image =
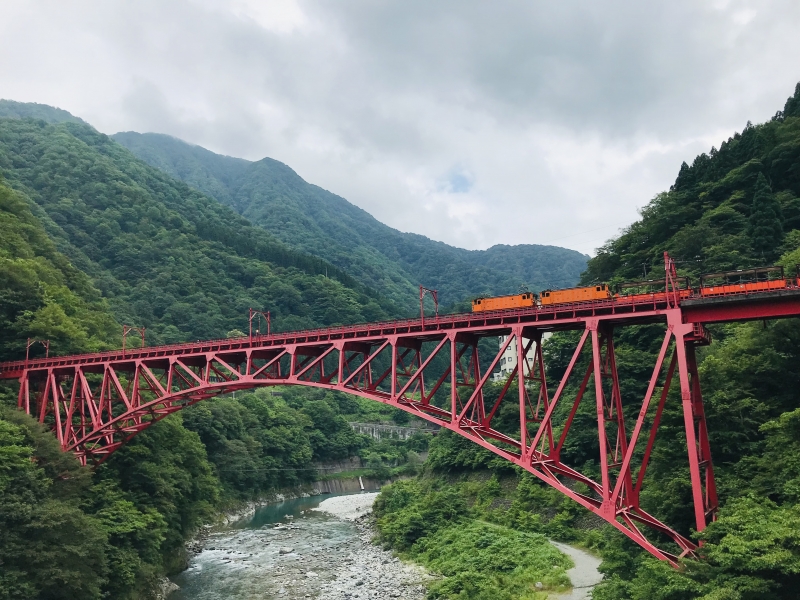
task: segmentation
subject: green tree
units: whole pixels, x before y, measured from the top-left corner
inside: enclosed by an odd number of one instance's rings
[[[750,216],[750,233],[755,253],[769,259],[773,259],[783,237],[782,217],[780,205],[775,198],[763,173],[759,173],[755,187]]]
[[[101,522],[81,509],[81,501],[88,491],[88,470],[80,466],[73,456],[61,453],[55,438],[25,414],[0,412],[0,599],[42,600],[99,599],[107,573],[107,535]]]

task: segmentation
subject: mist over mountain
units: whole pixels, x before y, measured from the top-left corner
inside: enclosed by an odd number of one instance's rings
[[[44,121],[51,124],[55,124],[69,122],[87,124],[84,120],[74,116],[67,111],[62,109],[43,104],[19,102],[5,99],[0,99],[0,118],[12,118],[19,119],[30,118]]]

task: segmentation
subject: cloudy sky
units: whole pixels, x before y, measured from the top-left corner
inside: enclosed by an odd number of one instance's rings
[[[286,163],[306,179],[350,200],[389,225],[467,248],[484,248],[499,243],[552,243],[589,253],[637,217],[637,210],[674,181],[680,165],[741,129],[748,120],[763,122],[780,109],[800,78],[800,4],[797,0],[543,1],[220,0],[54,1],[4,0],[0,31],[0,97],[60,106],[108,133],[124,130],[165,132],[220,153],[256,160],[266,155]]]

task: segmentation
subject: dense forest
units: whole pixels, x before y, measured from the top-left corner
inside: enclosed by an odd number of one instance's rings
[[[614,530],[528,475],[509,468],[509,464],[455,435],[443,434],[433,441],[425,472],[414,481],[394,484],[383,492],[376,507],[382,543],[451,577],[431,588],[431,598],[537,598],[530,582],[535,578],[550,590],[559,590],[560,564],[548,580],[538,561],[518,562],[504,550],[520,546],[525,533],[581,544],[600,553],[605,581],[592,592],[596,600],[741,600],[798,598],[800,577],[800,321],[791,320],[712,326],[713,344],[700,350],[703,393],[720,501],[719,518],[700,534],[694,531],[683,416],[679,396],[673,388],[666,405],[641,500],[644,508],[702,544],[699,560],[685,560],[679,570],[653,558]],[[642,218],[598,251],[583,276],[584,282],[639,280],[644,266],[655,279],[662,276],[664,250],[678,260],[679,274],[696,279],[701,273],[777,263],[793,274],[800,260],[800,83],[794,94],[769,122],[746,128],[680,170],[674,185],[643,208]],[[623,401],[630,406],[627,415],[636,414],[664,330],[647,325],[622,329],[614,336]],[[582,403],[561,456],[589,475],[597,476],[596,416],[590,403]],[[554,334],[545,344],[548,378],[558,380],[574,347],[573,333]],[[472,561],[490,547],[498,560]]]
[[[114,141],[85,124],[70,122],[49,125],[44,120],[0,118],[0,186],[16,197],[46,234],[30,251],[38,258],[44,239],[65,258],[64,263],[86,275],[72,277],[94,287],[82,294],[86,298],[102,295],[117,322],[146,327],[149,343],[225,337],[230,330],[246,330],[248,307],[270,310],[277,330],[374,320],[400,315],[397,307],[331,264],[310,255],[293,250],[226,207],[140,161]],[[16,259],[14,248],[0,275],[6,293],[23,294],[24,277],[6,273]],[[22,320],[13,326],[17,344],[0,351],[0,359],[19,355],[20,342],[27,337]],[[4,324],[25,318],[18,304],[12,304]],[[42,305],[60,303],[58,294],[37,300]],[[58,342],[57,352],[84,349]]]
[[[484,251],[469,251],[431,240],[425,237],[392,229],[344,199],[305,181],[288,166],[268,158],[255,162],[219,155],[165,135],[125,132],[111,136],[147,163],[230,206],[253,223],[264,228],[286,244],[332,262],[370,287],[378,289],[398,305],[414,308],[416,287],[420,284],[439,290],[442,303],[449,306],[478,294],[515,294],[523,284],[535,290],[573,286],[585,268],[588,257],[572,250],[552,246],[532,245],[496,245]]]

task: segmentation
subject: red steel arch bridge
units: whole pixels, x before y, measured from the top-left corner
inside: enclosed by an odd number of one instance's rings
[[[640,495],[665,404],[670,400],[669,389],[678,389],[684,418],[685,438],[669,442],[685,444],[692,487],[695,527],[701,532],[717,511],[717,495],[695,350],[711,341],[704,324],[800,316],[800,287],[794,282],[779,290],[732,292],[712,299],[671,289],[668,269],[666,293],[628,300],[614,299],[549,306],[392,321],[172,345],[0,363],[0,378],[19,380],[18,407],[51,427],[65,451],[74,451],[83,463],[99,464],[138,433],[169,414],[208,398],[238,390],[277,385],[300,385],[346,392],[390,405],[457,433],[524,469],[605,520],[656,557],[673,562],[696,551],[697,544],[640,507]],[[622,328],[653,323],[663,327],[663,339],[643,398],[622,399],[614,350],[614,333]],[[592,430],[598,441],[600,478],[592,478],[562,460],[562,451],[581,403],[589,402],[598,419]],[[542,342],[544,334],[556,331],[581,332],[565,372],[559,381],[548,381]],[[507,347],[516,345],[517,365],[490,397],[486,388]],[[513,427],[498,425],[499,408],[512,402]],[[479,343],[484,337],[504,340],[481,360]]]

